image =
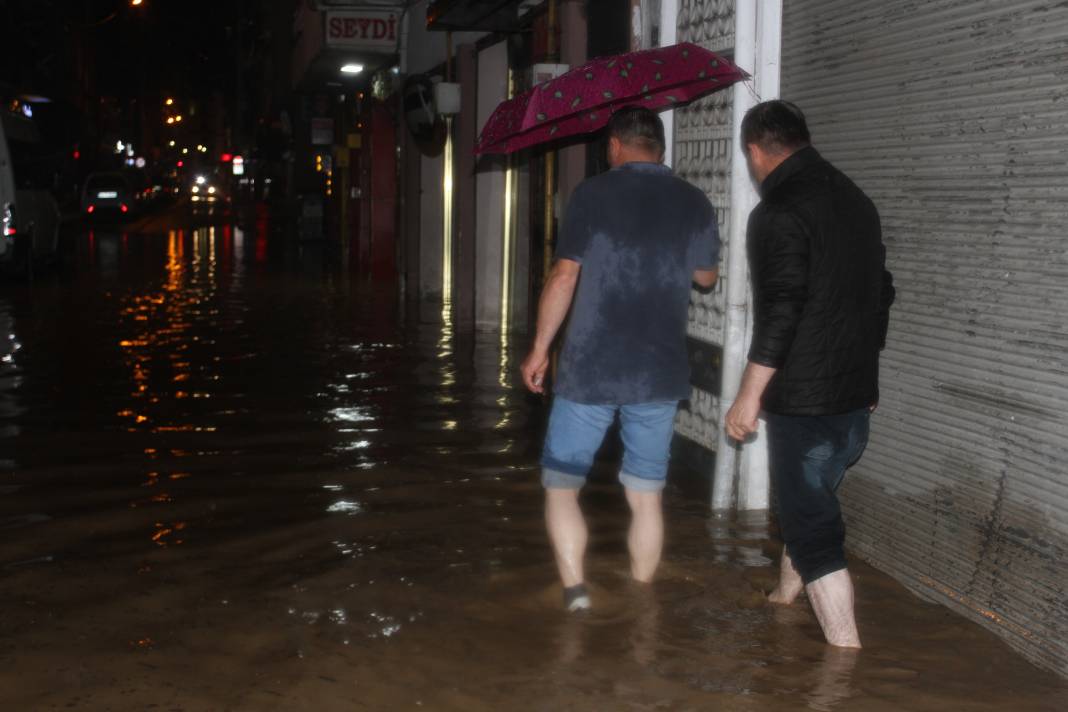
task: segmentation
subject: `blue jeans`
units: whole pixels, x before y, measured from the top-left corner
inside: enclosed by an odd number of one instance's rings
[[[678,401],[620,405],[593,405],[576,403],[557,396],[554,400],[541,462],[543,486],[547,488],[578,489],[583,486],[607,431],[618,410],[620,417],[624,456],[619,479],[627,489],[643,492],[660,492],[665,484]]]
[[[870,414],[867,408],[839,415],[821,416],[788,416],[766,413],[770,475],[777,493],[778,517],[786,549],[805,584],[847,567],[844,550],[845,528],[836,492],[847,469],[859,459],[868,441]]]

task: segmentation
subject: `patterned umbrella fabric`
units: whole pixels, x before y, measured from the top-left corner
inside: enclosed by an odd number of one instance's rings
[[[597,130],[605,126],[615,111],[626,106],[638,105],[656,110],[687,102],[748,78],[748,74],[726,59],[694,44],[683,43],[675,45],[596,59],[500,104],[489,118],[477,143],[476,154],[509,153],[537,144]]]

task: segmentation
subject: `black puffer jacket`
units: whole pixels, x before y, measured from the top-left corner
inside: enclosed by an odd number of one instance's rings
[[[784,415],[825,415],[843,413],[878,402],[878,358],[885,341],[889,309],[895,295],[891,275],[886,269],[879,217],[874,204],[851,180],[821,157],[813,147],[802,148],[784,161],[761,183],[762,202],[753,210],[748,223],[748,254],[755,301],[754,332],[748,360],[778,369],[763,396],[763,409]]]

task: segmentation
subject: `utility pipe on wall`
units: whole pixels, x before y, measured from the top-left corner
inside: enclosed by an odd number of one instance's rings
[[[678,0],[661,0],[659,46],[668,46],[677,42]],[[674,133],[674,123],[675,114],[674,109],[660,113],[664,125],[665,135],[665,144],[664,164],[670,167],[673,165]]]
[[[737,445],[728,439],[723,428],[723,417],[732,405],[739,387],[746,360],[746,327],[748,296],[748,281],[745,244],[745,232],[749,213],[756,203],[756,197],[746,165],[746,160],[739,134],[741,122],[747,110],[756,103],[748,87],[739,82],[732,89],[732,145],[730,187],[730,211],[726,252],[726,287],[725,321],[718,437],[711,506],[713,510],[728,510],[732,504],[738,453]],[[734,62],[743,69],[755,74],[757,0],[738,0],[735,6],[735,35]]]
[[[544,161],[544,204],[543,217],[544,221],[543,236],[543,281],[547,280],[551,270],[554,251],[553,246],[553,241],[555,217],[555,183],[556,149],[550,148],[546,150]],[[547,60],[554,63],[558,58],[556,35],[558,18],[557,7],[557,0],[549,0],[548,6],[547,29]]]
[[[757,18],[757,48],[755,81],[757,95],[761,101],[778,98],[780,93],[782,0],[762,0],[758,3]],[[737,506],[739,510],[766,510],[769,506],[769,470],[766,432],[762,420],[757,438],[742,449],[738,480]],[[751,342],[753,328],[753,313],[751,309],[747,313],[744,344]]]

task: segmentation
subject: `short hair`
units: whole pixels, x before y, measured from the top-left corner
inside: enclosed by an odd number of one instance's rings
[[[608,124],[608,136],[619,139],[623,143],[662,155],[665,151],[665,132],[663,124],[658,114],[645,107],[635,106],[629,106],[618,110],[612,116]]]
[[[759,146],[766,152],[772,154],[791,153],[810,144],[811,139],[804,114],[798,106],[790,102],[781,100],[772,100],[755,105],[746,112],[741,125],[741,137],[744,148],[753,143]]]

